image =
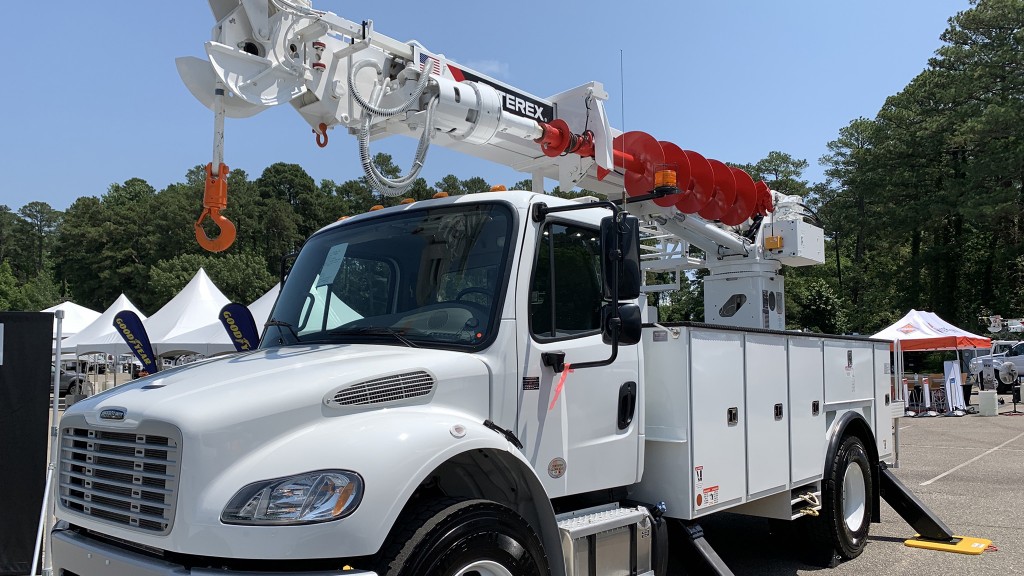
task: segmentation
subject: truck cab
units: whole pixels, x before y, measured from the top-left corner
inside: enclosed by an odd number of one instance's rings
[[[299,559],[308,570],[338,565],[337,558],[370,558],[396,539],[391,528],[428,498],[482,499],[504,507],[531,528],[525,539],[559,550],[551,499],[629,486],[641,479],[643,456],[643,384],[639,346],[622,345],[610,359],[600,227],[609,210],[527,192],[502,192],[426,201],[364,214],[328,226],[308,239],[287,277],[258,350],[172,368],[87,399],[66,412],[61,427],[58,515],[67,523],[53,534],[54,555],[74,574],[90,574],[90,550],[130,543],[104,556],[124,563],[174,560],[188,566],[224,565],[243,570],[254,562]],[[572,363],[607,361],[601,368],[570,373]],[[538,206],[575,208],[536,219]],[[559,373],[544,363],[555,356],[566,364]]]

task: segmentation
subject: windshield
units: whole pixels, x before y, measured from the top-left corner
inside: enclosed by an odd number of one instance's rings
[[[476,348],[489,341],[503,293],[512,241],[512,211],[505,204],[489,203],[406,211],[385,217],[347,224],[313,236],[301,250],[271,316],[261,347],[300,343],[334,343],[368,342],[407,346]]]

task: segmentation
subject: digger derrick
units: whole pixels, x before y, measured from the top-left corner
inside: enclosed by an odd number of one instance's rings
[[[772,209],[772,196],[764,182],[756,182],[745,172],[640,131],[622,132],[610,127],[604,105],[608,95],[597,81],[545,98],[537,97],[431,52],[414,42],[401,42],[375,32],[372,21],[358,23],[310,7],[307,3],[283,2],[211,2],[217,24],[206,47],[208,61],[192,57],[178,58],[178,71],[193,94],[215,113],[214,160],[209,167],[204,211],[196,225],[197,240],[207,249],[221,251],[233,242],[234,226],[218,212],[227,205],[227,189],[217,170],[223,163],[223,117],[249,117],[271,106],[290,103],[310,126],[319,146],[327,146],[329,130],[340,127],[357,136],[364,173],[375,190],[384,195],[402,195],[417,177],[430,146],[437,144],[533,174],[534,190],[543,190],[543,178],[556,179],[563,190],[578,186],[614,197],[642,197],[660,187],[665,188],[654,201],[659,208],[735,227],[755,216],[766,216]],[[420,139],[410,173],[393,180],[378,173],[371,160],[369,142],[395,133]],[[208,214],[221,229],[221,236],[211,241],[199,225]],[[675,185],[661,187],[656,174],[675,172]]]

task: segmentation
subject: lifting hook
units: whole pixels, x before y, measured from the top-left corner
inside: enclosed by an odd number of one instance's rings
[[[320,130],[313,130],[316,140],[317,145],[321,148],[327,147],[328,141],[328,137],[327,132],[328,126],[324,123],[320,123],[318,127]]]
[[[212,162],[206,166],[206,179],[203,211],[194,225],[197,241],[205,249],[212,252],[220,252],[227,249],[234,241],[236,234],[236,229],[233,223],[219,212],[227,206],[227,175],[230,170],[222,162],[214,175]],[[212,239],[208,237],[202,225],[203,219],[208,216],[220,230],[219,236]]]

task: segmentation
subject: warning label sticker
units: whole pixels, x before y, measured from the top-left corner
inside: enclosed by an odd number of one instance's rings
[[[696,495],[696,502],[697,508],[701,508],[715,505],[719,503],[719,485],[704,488]]]

